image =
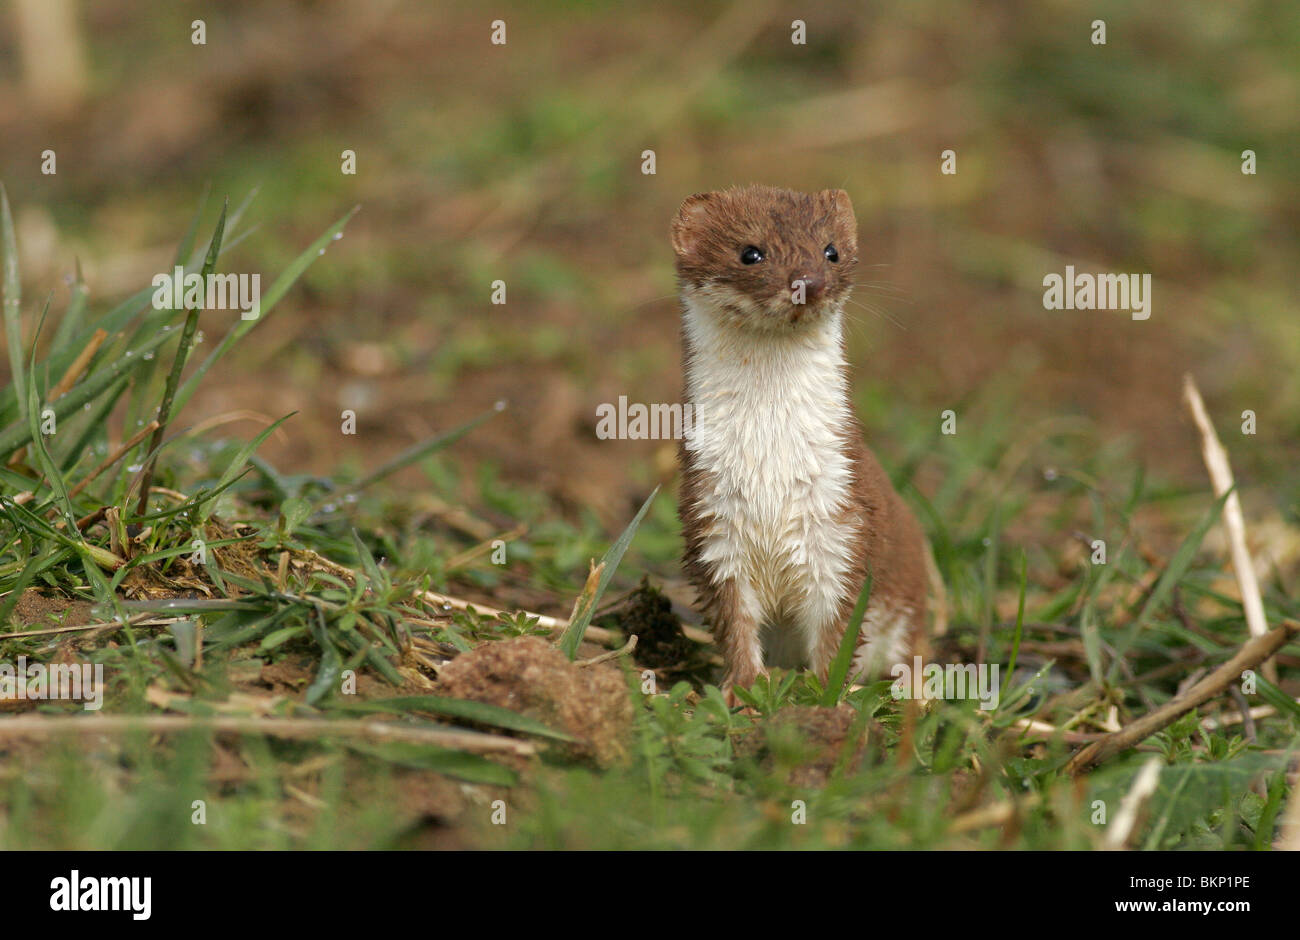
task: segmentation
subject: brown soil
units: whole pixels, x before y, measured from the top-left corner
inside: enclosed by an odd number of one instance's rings
[[[33,628],[64,626],[74,626],[94,622],[91,614],[92,606],[89,602],[68,599],[58,595],[48,595],[35,588],[28,588],[23,593],[15,607],[13,618],[25,626]]]
[[[673,613],[670,599],[650,584],[647,577],[643,577],[641,584],[609,612],[618,629],[626,636],[636,635],[638,643],[633,653],[636,662],[652,669],[679,672],[689,668],[701,648],[684,635],[680,619]]]
[[[456,658],[441,669],[438,684],[439,694],[497,705],[531,717],[573,736],[577,740],[564,748],[572,757],[592,759],[602,767],[622,760],[626,754],[626,738],[633,720],[633,709],[624,677],[618,668],[605,663],[583,668],[568,661],[558,650],[537,637],[517,637],[506,641],[486,643]]]

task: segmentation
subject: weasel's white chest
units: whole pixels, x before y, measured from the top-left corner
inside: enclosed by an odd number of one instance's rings
[[[695,408],[694,434],[685,444],[704,483],[698,508],[703,530],[703,559],[719,582],[733,577],[756,617],[771,624],[795,626],[807,636],[834,617],[846,585],[851,532],[842,517],[852,480],[852,468],[843,446],[848,409],[837,322],[829,322],[823,332],[805,337],[749,337],[687,313],[687,326],[695,354],[688,365],[687,392]]]

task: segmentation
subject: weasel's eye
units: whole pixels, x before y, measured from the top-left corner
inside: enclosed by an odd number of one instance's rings
[[[830,262],[835,263],[839,261],[839,254],[833,243],[827,245],[824,250],[824,255]]]
[[[740,254],[740,259],[743,264],[750,265],[764,261],[764,254],[760,249],[751,245],[745,247]]]

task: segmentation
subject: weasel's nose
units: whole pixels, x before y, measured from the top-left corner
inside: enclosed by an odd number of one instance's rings
[[[799,280],[804,283],[804,297],[807,302],[812,302],[818,300],[824,295],[826,286],[825,279],[819,275],[811,273],[798,275],[792,279],[791,283],[793,292]]]

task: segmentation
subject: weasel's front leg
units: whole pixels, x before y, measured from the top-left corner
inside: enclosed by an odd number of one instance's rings
[[[803,615],[806,619],[810,636],[809,651],[809,668],[825,683],[828,678],[830,665],[840,648],[852,611],[852,606],[842,594],[842,590],[837,584],[815,585],[809,592],[804,604]],[[859,646],[863,638],[860,634]]]
[[[757,600],[752,587],[733,577],[724,581],[715,588],[711,612],[712,625],[716,643],[722,651],[726,667],[722,688],[729,706],[740,704],[732,688],[737,685],[748,688],[759,676],[768,674],[764,666],[760,630],[760,619]]]

